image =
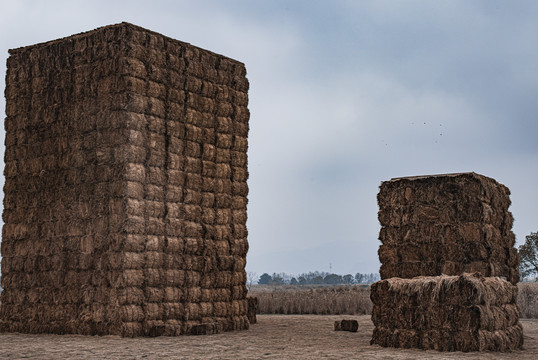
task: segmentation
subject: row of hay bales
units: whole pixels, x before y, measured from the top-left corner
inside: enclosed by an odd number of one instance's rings
[[[375,325],[372,342],[379,345],[392,347],[433,349],[441,351],[510,351],[521,347],[523,341],[522,328],[519,322],[519,310],[517,304],[517,287],[498,277],[483,277],[478,274],[466,274],[457,276],[416,277],[412,279],[392,278],[373,284],[371,288],[371,295],[373,303],[372,320]]]
[[[247,217],[248,80],[242,63],[126,23],[122,23],[46,43],[10,51],[6,81],[6,174],[2,252],[2,288],[0,311],[0,330],[35,333],[119,334],[124,336],[198,334],[248,328],[246,289]]]
[[[372,318],[375,328],[371,343],[392,347],[432,349],[443,351],[508,351],[520,348],[524,342],[517,303],[518,257],[514,245],[514,236],[511,230],[513,219],[508,209],[510,202],[508,189],[494,180],[474,173],[442,175],[393,179],[382,184],[378,195],[381,245],[379,251],[382,280],[371,286],[371,299],[373,303]]]

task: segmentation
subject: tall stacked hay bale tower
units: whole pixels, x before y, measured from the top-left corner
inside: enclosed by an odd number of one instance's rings
[[[11,50],[7,65],[6,90],[6,131],[4,221],[2,245],[2,288],[0,314],[0,331],[38,333],[120,334],[124,336],[198,334],[248,328],[245,267],[247,250],[247,140],[249,119],[246,71],[242,63],[127,23],[122,23],[42,44]]]
[[[439,175],[396,178],[382,183],[378,196],[381,245],[379,251],[381,281],[371,287],[371,297],[373,304],[372,320],[376,326],[371,343],[395,347],[415,347],[448,351],[470,351],[479,350],[508,351],[522,346],[523,339],[517,304],[517,290],[519,257],[515,248],[515,237],[512,231],[513,216],[509,211],[510,201],[508,188],[492,179],[475,173],[459,173]]]

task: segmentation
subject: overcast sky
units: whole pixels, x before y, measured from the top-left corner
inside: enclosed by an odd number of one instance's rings
[[[247,267],[248,271],[298,273],[316,270],[340,273],[378,272],[377,251],[379,245],[376,196],[381,181],[400,176],[472,171],[494,178],[510,188],[518,246],[530,232],[538,231],[537,205],[538,201],[538,1],[274,1],[161,1],[157,0],[103,1],[58,1],[0,0],[0,89],[5,87],[5,62],[9,49],[67,36],[106,25],[127,21],[244,62],[250,83],[249,194],[248,222],[250,247]],[[5,99],[0,98],[0,112],[5,115]]]

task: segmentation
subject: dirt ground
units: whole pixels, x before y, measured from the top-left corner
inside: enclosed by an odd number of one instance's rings
[[[197,336],[142,338],[99,337],[66,335],[44,335],[0,334],[0,358],[5,359],[29,358],[34,359],[159,359],[163,358],[180,359],[368,359],[527,359],[538,360],[538,320],[522,319],[525,336],[524,350],[511,353],[442,353],[435,351],[391,349],[368,345],[373,328],[369,315],[357,316],[275,315],[259,315],[257,324],[251,326],[251,330],[207,336]],[[333,331],[334,321],[342,318],[359,320],[359,329],[358,333],[338,332]]]

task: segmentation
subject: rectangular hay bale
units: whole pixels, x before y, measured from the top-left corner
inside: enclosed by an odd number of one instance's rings
[[[387,347],[434,349],[441,351],[498,351],[505,352],[521,348],[523,341],[522,327],[519,321],[519,310],[517,304],[517,286],[501,278],[483,277],[478,274],[464,274],[460,276],[448,276],[418,277],[411,279],[391,278],[374,283],[371,287],[371,299],[373,303],[372,318],[375,328],[371,343]]]

